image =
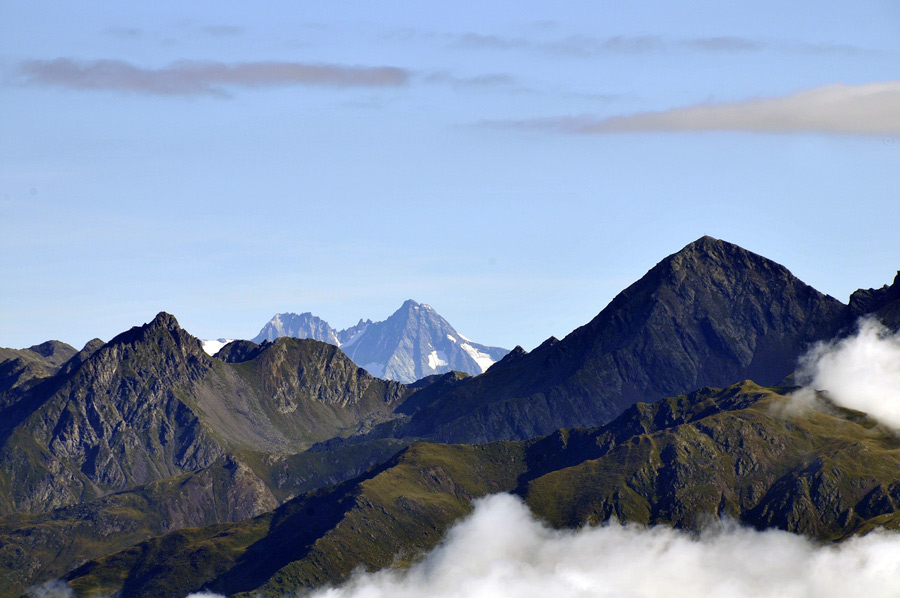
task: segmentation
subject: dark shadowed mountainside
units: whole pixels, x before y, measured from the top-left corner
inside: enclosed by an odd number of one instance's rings
[[[729,243],[706,236],[665,259],[619,295],[590,322],[560,340],[551,338],[529,353],[517,348],[482,376],[463,380],[451,388],[421,390],[400,409],[410,418],[404,425],[390,424],[379,433],[452,442],[482,442],[499,439],[522,439],[548,433],[558,428],[603,425],[636,401],[652,401],[704,386],[723,386],[748,377],[764,384],[777,384],[794,370],[798,357],[815,341],[830,337],[849,320],[846,305],[798,280],[783,266]]]
[[[875,317],[891,330],[896,331],[900,328],[900,272],[898,272],[891,285],[885,285],[878,289],[861,289],[853,293],[850,298],[849,307],[852,314],[857,317],[870,314]]]

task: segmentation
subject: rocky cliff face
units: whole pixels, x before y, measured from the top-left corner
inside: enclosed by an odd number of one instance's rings
[[[14,425],[6,430],[0,455],[0,478],[9,489],[2,497],[4,511],[37,512],[186,471],[205,468],[223,453],[182,398],[186,388],[203,378],[212,364],[193,337],[184,332],[169,314],[160,314],[150,323],[123,333],[92,353],[73,373],[58,381],[55,388],[38,388],[22,401],[28,404],[17,413],[5,413]]]
[[[848,308],[854,317],[866,315],[872,315],[893,331],[900,329],[900,273],[899,271],[891,285],[885,285],[878,289],[860,289],[851,295]]]
[[[407,426],[390,433],[452,441],[474,442],[532,437],[565,427],[587,427],[606,423],[636,401],[652,401],[703,386],[721,386],[747,377],[768,384],[776,383],[792,372],[798,358],[813,341],[829,337],[848,320],[847,306],[796,279],[786,268],[732,244],[705,237],[663,260],[642,278],[618,295],[597,317],[562,340],[551,338],[530,353],[515,350],[483,376],[463,381],[451,389],[422,391],[402,409],[411,416]]]
[[[0,409],[0,513],[42,512],[169,477],[206,468],[230,450],[274,451],[291,454],[336,435],[364,431],[387,418],[410,391],[398,383],[377,380],[356,366],[334,346],[315,341],[284,338],[261,347],[250,360],[229,364],[205,355],[198,340],[183,330],[170,314],[161,313],[150,323],[130,330],[99,347],[91,343],[53,376],[46,377],[22,391],[4,393]]]

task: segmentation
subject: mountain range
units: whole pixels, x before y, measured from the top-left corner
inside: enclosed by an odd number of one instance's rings
[[[355,326],[338,331],[320,318],[308,312],[302,314],[286,313],[276,314],[252,341],[256,343],[275,340],[280,337],[311,338],[337,346],[353,361],[377,377],[409,383],[430,375],[458,371],[472,375],[480,374],[509,352],[505,349],[478,344],[461,335],[430,306],[407,299],[399,309],[384,321],[360,320]]]
[[[174,596],[207,589],[231,595],[273,595],[343,580],[357,567],[398,566],[437,543],[448,526],[470,510],[473,498],[496,492],[516,492],[544,521],[563,528],[615,519],[696,529],[705,519],[727,517],[758,528],[774,527],[829,541],[900,524],[899,436],[863,413],[840,408],[821,395],[808,411],[787,410],[797,359],[814,344],[848,335],[859,316],[873,316],[895,330],[900,322],[900,277],[882,288],[856,291],[847,305],[811,288],[777,263],[720,240],[704,237],[667,257],[619,295],[592,320],[560,340],[551,338],[529,353],[518,346],[481,374],[412,372],[412,384],[379,379],[356,364],[379,344],[364,338],[384,338],[398,330],[430,329],[443,320],[428,307],[409,301],[387,320],[333,333],[339,344],[281,336],[229,343],[212,356],[166,312],[104,343],[96,339],[79,351],[55,340],[26,349],[0,351],[0,596],[19,596],[31,585],[62,577],[78,596]],[[282,333],[329,332],[316,317],[279,318]],[[446,325],[444,346],[420,335],[417,347],[446,352],[466,340]]]

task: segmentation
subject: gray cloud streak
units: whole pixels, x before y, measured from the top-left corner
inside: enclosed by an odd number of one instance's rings
[[[587,116],[547,118],[526,120],[494,121],[483,124],[504,128],[543,130],[574,134],[590,134],[601,135],[642,132],[715,131],[736,131],[770,133],[791,133],[812,132],[857,135],[889,135],[900,134],[900,81],[853,85],[836,84],[799,92],[778,98],[749,100],[742,102],[697,105],[663,111],[598,119]]]
[[[21,63],[18,69],[28,85],[51,86],[82,90],[114,90],[159,95],[207,95],[228,96],[227,87],[251,88],[296,85],[346,88],[351,87],[394,87],[406,84],[411,74],[404,69],[393,67],[371,67],[289,62],[250,62],[229,64],[216,62],[180,61],[159,69],[142,68],[120,60],[81,61],[65,58],[52,60],[32,60]]]
[[[456,46],[464,48],[501,50],[524,50],[545,54],[587,57],[605,54],[642,54],[678,51],[688,51],[712,53],[743,53],[770,50],[811,54],[863,54],[871,51],[861,48],[843,44],[792,42],[746,38],[733,36],[716,36],[692,38],[670,38],[659,35],[598,37],[575,35],[552,40],[537,40],[521,37],[511,37],[492,34],[468,33],[450,37]],[[406,32],[407,37],[413,33]]]

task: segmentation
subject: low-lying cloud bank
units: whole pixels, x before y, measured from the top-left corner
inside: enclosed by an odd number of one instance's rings
[[[840,406],[865,412],[881,422],[893,428],[900,429],[900,332],[892,333],[873,317],[860,320],[857,333],[853,336],[836,341],[818,344],[802,360],[798,379],[806,387],[795,395],[799,401],[807,400],[812,391],[824,391],[833,402]]]
[[[536,520],[520,499],[501,493],[478,501],[473,514],[451,529],[443,543],[420,562],[404,572],[385,570],[370,574],[359,573],[343,586],[302,594],[308,598],[542,598],[555,595],[570,598],[798,598],[895,597],[900,595],[900,534],[874,533],[833,546],[819,546],[800,536],[780,531],[760,532],[723,524],[696,537],[664,526],[651,527],[610,525],[570,531],[552,530]],[[210,594],[192,594],[189,598],[210,598]]]
[[[82,61],[65,58],[51,60],[32,60],[23,62],[18,68],[28,84],[86,90],[113,90],[162,95],[195,95],[199,94],[227,96],[226,87],[265,87],[294,85],[340,87],[375,87],[398,86],[406,84],[411,74],[404,69],[386,66],[374,67],[273,61],[233,63],[182,61],[157,69],[140,67],[121,60],[104,60]]]
[[[900,134],[900,80],[860,85],[835,84],[802,91],[781,97],[726,103],[709,103],[661,111],[598,119],[587,117],[570,117],[494,122],[486,124],[507,128],[547,130],[572,134],[592,134],[601,135],[642,132],[717,131],[734,131],[772,133],[792,133],[811,132],[859,135],[889,135]]]

